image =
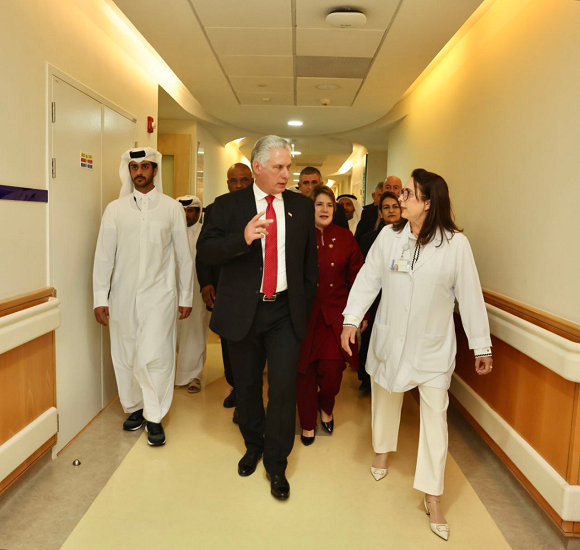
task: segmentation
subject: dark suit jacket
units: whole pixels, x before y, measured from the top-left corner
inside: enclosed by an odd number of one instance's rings
[[[345,229],[349,229],[348,221],[347,219],[345,210],[343,205],[337,203],[337,208],[334,214],[332,224],[336,225]]]
[[[360,246],[361,242],[361,237],[371,231],[373,231],[378,218],[378,206],[371,204],[364,207],[361,216],[361,218],[357,226],[355,233],[355,238]]]
[[[196,255],[196,271],[200,288],[201,289],[208,285],[212,285],[216,290],[218,285],[220,270],[219,266],[211,265],[207,264],[200,260],[199,255]],[[210,217],[210,214],[213,207],[213,203],[205,208],[202,228],[200,234],[202,234]]]
[[[258,304],[263,268],[262,245],[259,239],[247,245],[244,236],[245,225],[257,214],[253,185],[236,193],[219,196],[214,203],[209,220],[197,243],[198,256],[205,264],[220,265],[219,287],[210,324],[211,329],[228,340],[240,341],[249,333]],[[297,336],[302,339],[305,335],[307,319],[315,297],[318,270],[313,201],[297,193],[286,191],[282,193],[284,199],[286,242],[286,264],[290,315]]]

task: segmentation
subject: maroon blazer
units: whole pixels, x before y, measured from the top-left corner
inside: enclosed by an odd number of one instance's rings
[[[316,336],[315,327],[318,316],[321,311],[327,324],[331,325],[336,336],[339,347],[343,324],[343,317],[342,313],[346,306],[349,292],[363,263],[363,258],[359,247],[352,234],[349,230],[330,224],[323,233],[316,229],[316,235],[319,271],[317,291],[313,307],[308,318],[306,336],[302,343],[300,359],[298,365],[298,373],[305,373],[307,369],[311,346]],[[351,347],[352,357],[341,349],[345,361],[354,369],[358,369],[358,350],[356,345]]]

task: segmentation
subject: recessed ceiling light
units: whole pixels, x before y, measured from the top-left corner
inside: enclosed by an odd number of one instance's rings
[[[301,155],[301,152],[299,151],[293,151],[292,154],[294,156]]]
[[[320,84],[315,86],[317,89],[324,90],[335,90],[340,88],[340,86],[335,84]]]
[[[299,182],[299,179],[295,179],[292,181],[296,182]]]
[[[293,175],[298,176],[301,174],[299,173],[293,173]]]
[[[298,120],[291,120],[286,123],[290,126],[302,126],[303,124],[303,122]]]

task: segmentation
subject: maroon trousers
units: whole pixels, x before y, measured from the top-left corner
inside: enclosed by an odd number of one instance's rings
[[[328,416],[332,414],[335,402],[335,398],[340,389],[342,374],[346,367],[344,360],[337,360],[322,359],[309,363],[306,373],[297,373],[297,402],[301,428],[305,430],[314,430],[317,424],[317,410],[322,409]]]

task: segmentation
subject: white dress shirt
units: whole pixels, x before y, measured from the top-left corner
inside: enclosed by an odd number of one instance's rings
[[[286,261],[285,250],[286,246],[285,237],[285,216],[284,201],[281,193],[274,195],[273,207],[276,215],[277,233],[278,267],[276,294],[288,289],[286,269]],[[266,211],[268,206],[266,198],[269,195],[263,191],[254,182],[253,187],[255,197],[257,212]],[[265,250],[265,242],[268,236],[261,239],[262,243],[262,257],[264,262]],[[262,273],[262,282],[259,290],[263,293],[263,271]],[[261,219],[267,219],[265,214]]]

